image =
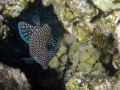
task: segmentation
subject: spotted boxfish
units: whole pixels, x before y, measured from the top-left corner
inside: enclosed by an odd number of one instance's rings
[[[42,66],[43,69],[47,69],[48,68],[48,64],[49,62],[54,56],[57,52],[59,48],[60,40],[60,39],[55,33],[52,29],[51,31],[51,27],[47,24],[40,25],[40,21],[39,16],[38,17],[37,15],[33,17],[32,20],[34,24],[35,25],[32,25],[22,21],[18,23],[18,27],[19,33],[22,39],[28,44],[29,44],[29,53],[32,58],[38,63]]]

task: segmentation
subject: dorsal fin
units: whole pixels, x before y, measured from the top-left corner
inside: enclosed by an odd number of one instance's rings
[[[36,29],[36,27],[29,24],[25,22],[19,22],[18,25],[19,33],[21,37],[25,42],[29,44],[29,40],[31,35]]]
[[[38,15],[36,15],[32,17],[32,21],[36,26],[40,26],[40,19]]]

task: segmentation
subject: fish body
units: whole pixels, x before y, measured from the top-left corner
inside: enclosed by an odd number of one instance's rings
[[[21,37],[25,42],[29,44],[29,52],[31,57],[42,66],[43,69],[47,69],[48,68],[48,64],[49,62],[54,56],[57,52],[59,48],[60,40],[58,36],[57,38],[57,35],[53,32],[48,24],[44,24],[43,26],[40,26],[40,21],[38,20],[39,18],[40,17],[36,16],[33,19],[34,24],[35,22],[35,26],[29,24],[24,22],[19,22],[18,25],[19,33]]]

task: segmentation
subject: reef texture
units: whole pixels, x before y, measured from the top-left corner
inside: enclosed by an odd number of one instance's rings
[[[118,83],[113,84],[114,80],[112,81],[111,82],[112,78],[115,78],[112,71],[110,69],[111,67],[114,71],[115,69],[119,70],[120,68],[120,43],[120,34],[119,36],[120,30],[120,23],[119,25],[120,17],[120,1],[118,0],[110,0],[112,1],[106,0],[56,0],[42,0],[43,5],[47,7],[47,6],[52,5],[54,10],[54,12],[57,16],[59,20],[63,25],[64,27],[70,34],[65,36],[65,41],[61,43],[60,48],[58,52],[54,58],[50,61],[49,66],[57,70],[59,74],[59,78],[63,78],[66,83],[66,89],[69,90],[111,90],[113,89],[118,90],[117,87],[113,87]],[[92,73],[100,71],[104,70],[105,68],[105,75],[102,74],[101,76],[105,76],[106,77],[101,79],[98,75],[98,79],[102,82],[96,82],[96,85],[92,84],[93,85],[89,85],[92,81],[86,77],[83,78],[86,80],[82,80],[87,81],[87,85],[86,83],[83,88],[78,84],[73,85],[72,86],[73,82],[77,84],[75,75],[75,74],[80,72],[89,73],[88,77],[92,76],[95,78],[99,73],[94,74]],[[113,76],[114,77],[109,77],[109,75],[111,71]],[[81,83],[82,79],[80,76],[81,79],[77,81]],[[115,82],[119,82],[119,80],[115,79]],[[71,87],[77,87],[76,89]],[[107,69],[105,67],[110,68],[106,70]],[[107,78],[111,78],[110,80]],[[105,85],[105,89],[103,89],[104,87]],[[110,86],[109,88],[107,87]]]
[[[104,69],[103,71],[95,72],[98,74],[100,75],[97,75],[83,72],[76,72],[69,80],[65,85],[66,86],[66,90],[119,90],[120,81],[118,80],[120,79],[118,74],[117,76],[116,74],[116,77],[109,77],[105,74]]]
[[[104,4],[105,1],[103,0],[104,2],[101,1],[101,0],[92,0],[91,2],[88,0],[64,0],[60,1],[56,0],[43,0],[43,5],[47,6],[51,4],[53,5],[54,9],[54,11],[57,15],[59,19],[63,24],[66,30],[67,30],[71,33],[77,34],[75,35],[78,37],[79,41],[85,41],[86,39],[88,40],[90,35],[89,35],[91,32],[92,31],[97,28],[97,29],[102,30],[106,30],[103,32],[109,32],[111,31],[107,31],[110,30],[108,29],[114,26],[112,20],[113,22],[114,16],[113,18],[112,13],[108,15],[109,14],[105,15],[107,14],[102,14],[101,15],[98,19],[100,20],[96,20],[97,14],[98,16],[100,12],[101,13],[101,10],[98,8],[94,8],[97,6],[92,3],[95,1],[96,1],[96,3],[100,2],[100,1],[103,3],[99,5],[100,6]],[[105,26],[105,23],[108,23],[108,25],[103,27],[104,24]],[[113,11],[112,10],[110,7],[109,12]],[[120,4],[118,3],[114,4],[117,5]],[[103,5],[105,6],[108,7],[105,5],[110,5],[108,4]],[[119,8],[115,8],[114,10],[118,9]],[[109,25],[110,27],[108,28],[107,26]],[[110,1],[108,0],[107,1],[106,3]],[[113,3],[112,0],[111,3]],[[103,22],[100,22],[101,21]],[[98,26],[100,27],[97,27]],[[106,29],[107,27],[107,30]]]
[[[92,1],[86,0],[64,0],[60,1],[56,0],[42,0],[44,6],[46,6],[53,5],[54,11],[59,19],[59,21],[61,21],[64,27],[68,32],[76,35],[77,39],[81,42],[85,43],[87,42],[91,42],[104,52],[106,53],[110,51],[114,48],[113,42],[113,35],[114,31],[116,28],[115,22],[116,18],[115,11],[112,11],[120,8],[117,8],[117,7],[112,10],[110,7],[109,10],[105,12],[104,12],[99,8],[95,4],[94,2],[98,3],[99,0],[90,0]],[[119,7],[119,2],[115,3],[111,1],[111,3],[114,3],[114,5],[118,5]],[[98,6],[103,5],[104,1],[103,3],[101,0],[102,4],[98,5]],[[106,3],[108,2],[110,1],[106,1]],[[104,6],[106,6],[107,4]]]
[[[0,0],[0,13],[6,16],[11,17],[9,16],[13,17],[13,18],[18,16],[22,10],[23,10],[27,7],[29,0]]]
[[[109,2],[109,0],[103,1],[105,0],[90,0],[92,1],[86,0],[64,0],[60,1],[56,0],[42,0],[43,5],[46,6],[53,5],[54,11],[56,14],[59,20],[60,21],[61,21],[65,29],[70,33],[75,34],[75,35],[80,42],[87,44],[88,42],[91,43],[97,48],[101,51],[102,61],[107,58],[108,62],[109,61],[111,60],[106,57],[113,55],[116,48],[119,51],[119,13],[119,7],[120,2],[115,0]],[[101,7],[104,5],[106,7]],[[99,4],[100,3],[102,4]]]
[[[108,0],[92,0],[93,4],[97,6],[95,7],[97,7],[103,11],[104,12],[110,12],[111,10],[115,10],[120,9],[120,1],[118,0],[119,1],[115,0],[110,0],[112,1]]]
[[[8,26],[4,24],[3,25],[4,18],[1,14],[0,16],[0,40],[6,42],[8,38],[9,33],[10,35],[10,30]]]
[[[66,81],[70,78],[71,74],[69,75],[70,72],[78,71],[89,72],[87,73],[91,72],[98,71],[103,69],[102,65],[99,60],[101,54],[99,50],[98,50],[90,43],[87,44],[79,42],[76,38],[75,35],[71,34],[70,33],[69,37],[64,40],[65,43],[61,43],[60,48],[58,52],[54,58],[50,61],[49,66],[52,68],[56,69],[60,74],[59,73],[60,77],[62,77],[64,73],[65,74],[64,79],[65,77],[65,81]]]
[[[120,82],[120,39],[120,1],[118,0],[61,0],[41,0],[45,7],[50,6],[48,10],[43,9],[43,7],[39,6],[40,0],[0,0],[0,15],[0,30],[0,41],[6,41],[8,37],[10,30],[8,26],[4,24],[5,20],[3,16],[10,18],[10,17],[14,18],[18,16],[22,12],[19,19],[27,21],[30,21],[29,17],[36,14],[40,16],[41,21],[48,22],[53,30],[58,33],[57,30],[61,32],[65,29],[69,33],[63,34],[64,38],[61,41],[59,50],[53,59],[49,63],[49,69],[46,69],[49,71],[50,68],[54,69],[58,72],[58,76],[51,75],[49,80],[48,77],[48,72],[44,74],[40,76],[43,71],[39,70],[39,66],[38,66],[36,72],[33,67],[32,74],[31,72],[28,76],[32,75],[36,81],[32,81],[36,84],[36,82],[38,86],[46,88],[47,87],[55,87],[59,84],[53,82],[57,82],[58,78],[64,80],[66,90],[119,90]],[[1,77],[0,87],[2,88],[6,87],[6,90],[29,90],[30,88],[26,78],[23,73],[22,73],[17,69],[10,68],[1,64],[0,71]],[[22,56],[26,57],[26,53],[25,54],[23,48],[18,50],[14,46],[10,47],[10,42],[9,46],[9,50],[13,49],[12,53],[8,52],[8,56],[13,59],[12,56],[21,58]],[[13,29],[12,31],[16,30],[18,33],[16,25],[17,20],[7,24]],[[13,44],[17,41],[16,47],[20,46],[23,47],[20,43],[19,37],[15,38],[15,42]],[[51,4],[53,7],[54,12],[58,18],[54,17],[54,15],[50,13],[52,10]],[[28,6],[28,2],[32,2],[29,9],[23,10]],[[33,72],[39,73],[36,79],[36,74],[33,75]],[[5,52],[9,51],[6,49],[0,49]],[[59,20],[63,25],[59,24],[57,20]],[[18,56],[14,53],[19,53]],[[7,54],[5,53],[3,59]],[[36,89],[38,87],[32,87]],[[13,34],[17,36],[14,32]],[[13,25],[12,27],[12,23],[14,23]],[[3,55],[1,52],[1,56]],[[57,79],[54,78],[57,77]],[[37,65],[32,65],[35,66]],[[26,48],[25,51],[26,52]]]
[[[3,90],[30,90],[30,86],[24,73],[22,73],[19,69],[15,69],[5,65],[1,63],[0,64],[0,89]]]

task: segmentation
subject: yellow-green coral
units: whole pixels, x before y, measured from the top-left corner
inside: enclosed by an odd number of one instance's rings
[[[66,65],[68,58],[68,56],[66,55],[64,55],[60,57],[61,66],[62,66]]]
[[[59,77],[63,78],[62,77],[64,73],[64,71],[68,71],[70,72],[66,72],[69,74],[70,74],[70,75],[65,75],[65,81],[69,80],[69,79],[71,76],[71,73],[75,71],[79,71],[88,72],[98,71],[103,69],[102,65],[99,61],[100,55],[101,54],[99,50],[94,47],[91,43],[87,43],[89,44],[79,42],[76,38],[75,40],[75,35],[68,35],[71,37],[67,39],[64,41],[64,45],[63,43],[61,43],[60,48],[55,57],[50,61],[49,66],[52,68],[56,69],[59,73]],[[69,39],[71,40],[73,41],[69,41]],[[59,66],[58,64],[59,62]],[[64,69],[66,68],[66,70]]]
[[[77,69],[80,71],[90,72],[92,69],[92,65],[85,63],[81,63],[79,64]]]
[[[59,64],[58,59],[56,56],[49,62],[49,66],[52,68],[58,68]]]
[[[93,66],[96,62],[97,61],[99,60],[100,56],[100,52],[96,49],[94,48],[92,44],[85,44],[78,42],[74,42],[71,46],[68,54],[70,62],[72,62],[74,67],[77,67],[77,70],[83,71],[82,70],[86,72],[90,72],[93,68]],[[75,65],[77,66],[74,66]],[[101,68],[102,70],[102,67]]]
[[[63,44],[61,44],[59,50],[57,54],[57,57],[60,57],[61,55],[66,53],[67,51],[66,45],[65,47]]]

